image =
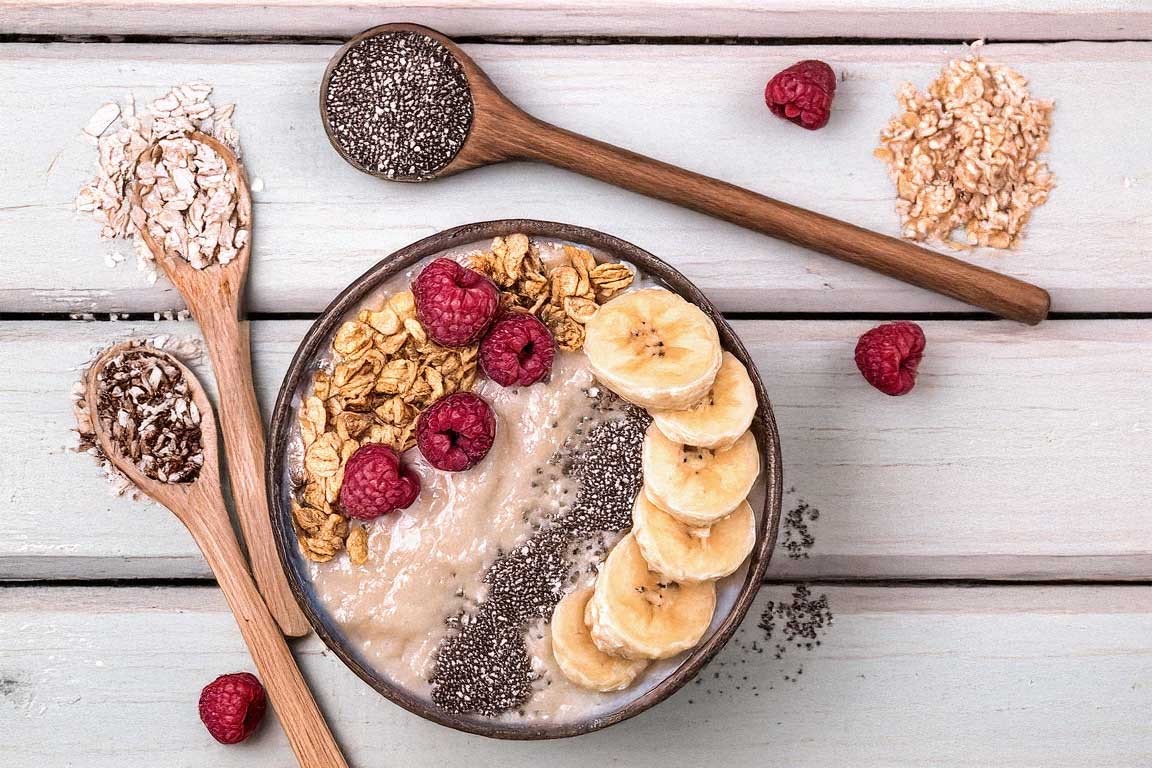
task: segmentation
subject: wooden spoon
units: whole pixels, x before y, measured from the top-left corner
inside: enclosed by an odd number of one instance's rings
[[[174,357],[154,348],[125,342],[109,348],[90,366],[86,379],[86,401],[97,443],[112,464],[146,494],[172,511],[190,532],[210,566],[233,613],[277,715],[301,766],[305,768],[347,768],[346,762],[283,637],[250,576],[224,504],[217,460],[217,435],[212,406],[196,376]],[[200,413],[204,463],[196,480],[186,483],[168,483],[152,479],[139,470],[133,461],[123,455],[99,419],[97,375],[113,357],[128,349],[140,350],[177,366],[188,383],[192,398]]]
[[[529,115],[505,97],[469,56],[443,34],[416,24],[386,24],[368,30],[351,39],[332,57],[321,85],[321,114],[331,143],[343,157],[360,170],[384,178],[388,176],[363,167],[341,147],[330,126],[325,104],[331,72],[351,46],[366,38],[389,32],[406,31],[429,36],[442,44],[465,69],[475,112],[470,131],[453,160],[433,176],[447,176],[472,168],[510,160],[540,161],[682,206],[809,248],[985,309],[1006,318],[1034,325],[1046,317],[1051,302],[1048,293],[1039,287],[912,244],[755,193],[748,190],[556,127]],[[421,182],[424,178],[393,178]]]
[[[251,197],[244,168],[226,145],[203,133],[193,132],[188,137],[213,149],[222,157],[237,183],[239,217],[249,236],[230,263],[197,269],[182,258],[169,256],[143,225],[137,230],[170,281],[177,287],[202,330],[219,389],[223,432],[232,494],[254,576],[264,600],[285,635],[296,637],[308,634],[311,628],[291,593],[275,548],[266,494],[264,426],[252,382],[249,324],[241,320],[244,289],[249,266],[252,236],[252,212]],[[134,207],[140,205],[138,184],[129,185]]]

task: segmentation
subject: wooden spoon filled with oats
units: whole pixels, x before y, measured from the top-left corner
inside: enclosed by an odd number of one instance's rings
[[[218,466],[216,426],[211,404],[195,375],[174,357],[158,349],[129,341],[109,347],[90,366],[85,377],[85,398],[95,440],[108,461],[144,493],[172,511],[190,532],[211,568],[231,608],[281,725],[301,766],[308,768],[347,768],[347,764],[288,647],[248,571],[223,499]]]
[[[250,261],[252,202],[244,168],[228,146],[209,135],[196,131],[160,139],[140,152],[128,183],[132,223],[169,280],[177,287],[202,330],[218,384],[223,431],[233,498],[257,586],[282,631],[289,636],[305,636],[311,629],[291,593],[277,555],[267,504],[264,465],[265,441],[262,421],[253,386],[248,322],[242,320],[243,295]]]

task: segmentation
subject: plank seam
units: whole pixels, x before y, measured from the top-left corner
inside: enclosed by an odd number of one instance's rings
[[[997,316],[981,312],[879,312],[755,312],[722,312],[725,319],[741,321],[861,321],[902,319],[928,322],[935,321],[1001,321]],[[117,313],[114,321],[105,313],[0,312],[0,322],[173,322],[166,319],[157,320],[151,312]],[[1152,312],[1054,312],[1049,314],[1047,321],[1077,321],[1152,320]],[[313,312],[254,312],[247,315],[250,321],[314,321],[320,314]],[[92,317],[80,318],[72,315],[92,313]]]
[[[812,579],[773,577],[762,580],[762,586],[779,586],[800,585],[834,587],[906,588],[913,587],[931,588],[1068,587],[1152,587],[1152,580],[1146,579],[1121,580],[1117,579],[1050,579],[1028,580],[955,578],[894,579],[824,578]],[[167,578],[115,579],[102,578],[98,579],[60,579],[0,580],[0,589],[59,588],[206,588],[217,589],[217,583],[214,579],[200,578]]]
[[[537,37],[501,36],[465,36],[453,37],[456,42],[469,45],[548,46],[598,46],[621,45],[650,46],[737,46],[760,47],[811,46],[935,46],[964,45],[972,42],[977,38],[869,38],[834,36],[826,37],[733,37],[681,36],[541,36]],[[177,36],[148,34],[94,35],[0,33],[0,44],[90,43],[94,44],[243,45],[293,44],[298,45],[340,45],[347,40],[341,37],[298,35],[251,35]],[[1075,38],[1055,38],[1033,39],[984,37],[988,44],[1042,45],[1075,42],[1086,42],[1103,44],[1148,42],[1151,38],[1128,37],[1083,39]]]

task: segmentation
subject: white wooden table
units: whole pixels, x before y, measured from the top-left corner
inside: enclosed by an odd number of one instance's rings
[[[1152,122],[1152,7],[1137,0],[1026,0],[1009,5],[988,0],[693,0],[561,0],[544,9],[506,0],[244,0],[228,4],[204,0],[0,0],[0,435],[0,764],[59,766],[285,766],[292,758],[274,720],[251,743],[227,749],[212,742],[195,717],[197,691],[218,673],[251,668],[240,637],[191,540],[169,515],[150,505],[109,497],[92,463],[71,453],[69,386],[92,350],[131,334],[196,333],[192,324],[152,320],[152,313],[181,308],[180,296],[162,281],[150,286],[130,265],[105,268],[94,224],[72,211],[71,201],[94,159],[78,132],[100,102],[197,78],[216,84],[218,99],[235,101],[250,173],[262,178],[251,289],[258,391],[267,407],[309,318],[352,278],[398,246],[453,224],[514,216],[568,221],[612,232],[671,260],[733,314],[766,379],[783,437],[788,508],[802,498],[821,511],[809,560],[778,559],[740,642],[757,639],[754,616],[802,580],[827,595],[836,620],[818,649],[779,660],[730,647],[697,684],[635,721],[575,741],[531,744],[489,742],[428,724],[377,697],[313,638],[298,644],[299,657],[348,754],[357,766],[641,766],[1146,765],[1152,762],[1152,587]],[[870,151],[903,79],[925,84],[961,47],[951,40],[989,35],[1018,42],[988,45],[987,56],[1019,67],[1037,95],[1057,102],[1050,160],[1060,186],[1031,222],[1022,250],[969,257],[1051,289],[1055,317],[1035,329],[984,319],[955,303],[688,212],[542,167],[496,167],[428,186],[386,185],[352,171],[327,147],[316,112],[317,83],[337,39],[389,19],[425,22],[470,41],[468,50],[512,97],[545,119],[886,232],[897,231],[890,182]],[[916,391],[891,401],[860,382],[850,355],[858,334],[882,318],[920,318],[929,346]],[[817,134],[773,120],[759,95],[769,75],[809,56],[828,60],[842,75],[832,122]],[[805,669],[798,683],[782,681],[798,661]],[[68,319],[72,313],[97,313],[97,323]]]

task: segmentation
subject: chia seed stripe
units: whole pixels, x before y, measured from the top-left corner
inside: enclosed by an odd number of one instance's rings
[[[549,618],[556,605],[579,575],[573,572],[573,556],[591,546],[601,558],[606,552],[605,542],[595,542],[596,537],[624,531],[631,526],[631,509],[642,482],[640,455],[644,436],[650,419],[642,410],[622,405],[623,416],[598,423],[586,435],[563,446],[553,462],[578,481],[577,499],[572,507],[511,552],[498,557],[483,578],[490,588],[474,615],[455,617],[449,623],[459,628],[440,646],[431,680],[433,702],[450,712],[494,716],[527,703],[536,677],[524,638],[527,623],[536,618]]]

